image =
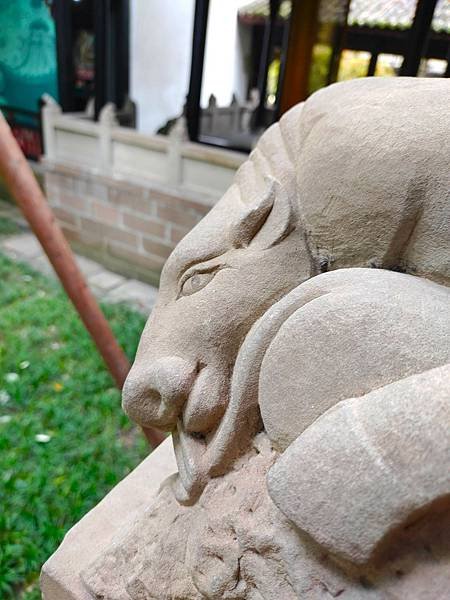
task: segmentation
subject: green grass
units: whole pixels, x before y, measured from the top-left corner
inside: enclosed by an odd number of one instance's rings
[[[12,235],[16,234],[20,232],[20,229],[16,223],[9,219],[1,216],[0,221],[0,236]]]
[[[122,478],[139,463],[148,451],[143,436],[132,427],[120,409],[120,395],[75,312],[58,285],[24,266],[14,263],[0,254],[0,599],[37,600],[40,596],[38,588],[38,575],[42,564],[57,547],[66,531],[88,511]],[[123,306],[104,306],[108,320],[129,357],[133,357],[144,321],[141,316]],[[40,433],[50,437],[48,442],[38,442]]]

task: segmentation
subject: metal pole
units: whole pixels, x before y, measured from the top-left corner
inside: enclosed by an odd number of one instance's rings
[[[41,244],[56,272],[67,294],[74,305],[120,390],[122,388],[130,368],[128,360],[116,341],[107,321],[87,285],[70,248],[37,182],[31,169],[1,112],[0,113],[0,174]],[[154,448],[165,438],[161,432],[147,428],[145,435]]]

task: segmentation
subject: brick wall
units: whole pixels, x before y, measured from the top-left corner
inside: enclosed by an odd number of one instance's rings
[[[129,277],[134,277],[153,283],[157,282],[163,264],[177,243],[211,208],[211,201],[199,201],[188,196],[146,183],[141,184],[125,182],[103,176],[88,173],[83,169],[47,164],[45,175],[45,186],[48,200],[68,240],[76,250],[101,262],[106,266]]]

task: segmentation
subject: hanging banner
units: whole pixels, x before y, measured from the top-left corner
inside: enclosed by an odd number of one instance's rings
[[[39,101],[45,92],[58,99],[55,28],[50,12],[49,3],[44,0],[0,0],[0,108],[11,126],[15,135],[27,157],[36,159],[42,152],[42,144],[39,115],[40,110]]]

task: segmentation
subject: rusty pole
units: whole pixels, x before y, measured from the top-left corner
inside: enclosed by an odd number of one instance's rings
[[[115,338],[106,319],[87,285],[70,248],[46,200],[42,191],[9,126],[0,111],[0,174],[46,253],[56,272],[66,292],[76,309],[120,390],[122,388],[130,368],[128,360]],[[164,435],[155,429],[146,428],[144,432],[150,444],[155,447],[164,439]]]

